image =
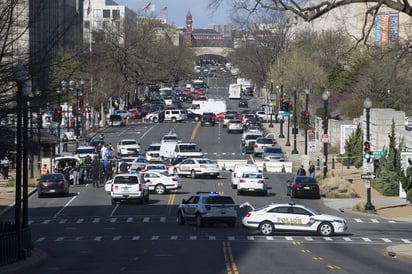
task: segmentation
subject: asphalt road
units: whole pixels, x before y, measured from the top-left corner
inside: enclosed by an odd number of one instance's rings
[[[410,223],[396,222],[381,218],[374,218],[339,212],[324,206],[321,200],[291,199],[286,195],[286,181],[292,174],[265,174],[271,188],[269,196],[238,196],[230,186],[230,172],[224,171],[220,179],[199,179],[181,178],[183,188],[176,192],[164,195],[151,194],[149,204],[127,204],[111,205],[109,197],[103,188],[94,188],[90,185],[71,186],[71,197],[38,198],[34,195],[30,197],[29,221],[35,246],[45,251],[50,257],[46,263],[38,268],[30,270],[30,274],[65,273],[259,273],[369,273],[410,273],[410,265],[384,255],[385,248],[396,243],[412,242]],[[291,201],[309,206],[322,212],[344,217],[348,221],[349,229],[346,234],[329,237],[323,237],[308,233],[280,233],[267,237],[241,227],[240,220],[234,228],[218,225],[197,228],[193,222],[182,226],[177,224],[175,219],[178,203],[197,191],[217,191],[232,195],[237,205],[247,201],[255,206],[261,206],[273,202],[282,203]],[[207,157],[214,159],[240,159],[239,150],[240,134],[228,134],[220,126],[210,127],[199,127],[193,122],[182,123],[144,124],[133,121],[127,128],[108,128],[105,132],[105,141],[115,143],[122,138],[136,138],[144,148],[170,131],[176,132],[181,139],[194,141],[201,146]],[[218,97],[223,91],[211,88],[211,93]],[[236,102],[228,102],[230,108],[237,108]],[[247,210],[243,208],[238,210],[240,218]],[[11,210],[8,217],[14,219]]]

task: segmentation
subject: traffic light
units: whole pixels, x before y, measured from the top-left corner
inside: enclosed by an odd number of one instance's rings
[[[55,111],[56,119],[59,123],[60,122],[62,121],[62,107],[58,107],[58,109],[57,107]]]
[[[310,123],[310,113],[307,111],[302,111],[301,116],[301,120],[302,124],[307,125],[311,124]]]
[[[369,163],[371,158],[371,146],[369,141],[365,141],[364,144],[363,156],[365,160],[366,160],[368,164]]]
[[[281,101],[281,106],[280,110],[283,111],[289,111],[289,101],[283,101],[282,103]]]

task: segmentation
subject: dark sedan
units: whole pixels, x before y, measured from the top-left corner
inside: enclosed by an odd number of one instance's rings
[[[320,199],[320,190],[319,186],[317,182],[313,177],[307,176],[294,176],[291,181],[290,179],[288,182],[288,186],[287,193],[291,198],[300,197],[306,197],[311,198]]]
[[[248,100],[246,99],[240,99],[238,106],[241,107],[248,107]]]
[[[69,181],[65,179],[63,174],[61,173],[49,173],[51,174],[46,174],[41,176],[39,180],[37,188],[38,196],[40,198],[47,194],[61,194],[65,196],[69,196]]]

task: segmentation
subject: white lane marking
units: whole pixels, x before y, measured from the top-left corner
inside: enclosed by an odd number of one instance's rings
[[[407,239],[401,239],[402,242],[407,243],[411,243],[411,241]]]
[[[133,236],[132,240],[139,240],[140,238],[140,236]]]
[[[372,241],[368,238],[362,238],[362,240],[364,240],[366,242],[370,242]]]
[[[103,237],[101,236],[97,236],[93,239],[96,241],[101,241]]]
[[[347,237],[342,238],[346,241],[350,241],[348,242],[352,241],[352,239],[348,237]]]
[[[362,223],[363,221],[363,220],[356,218],[354,220],[359,223]]]
[[[145,136],[147,134],[155,127],[153,126],[151,127],[143,133],[140,137],[140,139],[143,139]]]
[[[82,218],[81,218],[77,220],[76,223],[83,223],[84,219]]]
[[[77,197],[80,193],[81,192],[77,192],[77,194],[68,201],[65,206],[56,213],[53,217],[53,218],[57,218],[64,209],[70,205],[73,200],[77,198]]]
[[[134,217],[133,219],[133,217],[128,217],[126,222],[129,222],[127,223],[133,222]]]
[[[143,222],[149,222],[150,221],[150,217],[144,217]]]
[[[386,238],[382,238],[383,241],[386,242],[392,242],[390,239]]]
[[[216,237],[214,236],[209,236],[209,240],[216,240]]]
[[[235,239],[235,237],[233,236],[228,236],[228,240],[230,241],[234,241]]]
[[[370,220],[374,223],[378,223],[380,222],[376,219],[372,219]]]
[[[92,222],[95,223],[99,223],[100,222],[100,218],[94,218]]]
[[[177,240],[178,238],[178,236],[174,235],[173,236],[172,235],[170,239],[173,240]]]
[[[247,239],[253,241],[255,240],[254,236],[248,236]]]
[[[110,214],[109,216],[112,217],[115,213],[117,209],[119,206],[120,205],[116,203],[115,207],[114,208]]]
[[[287,236],[284,238],[288,241],[293,241],[294,240],[293,237]]]

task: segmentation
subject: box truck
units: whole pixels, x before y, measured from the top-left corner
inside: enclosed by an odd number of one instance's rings
[[[230,84],[229,87],[229,99],[241,99],[242,89],[242,85],[240,84]]]
[[[216,114],[222,112],[226,112],[227,109],[225,100],[221,100],[209,99],[207,100],[194,100],[193,99],[192,104],[188,110],[196,114],[202,114],[205,112],[212,112]]]

